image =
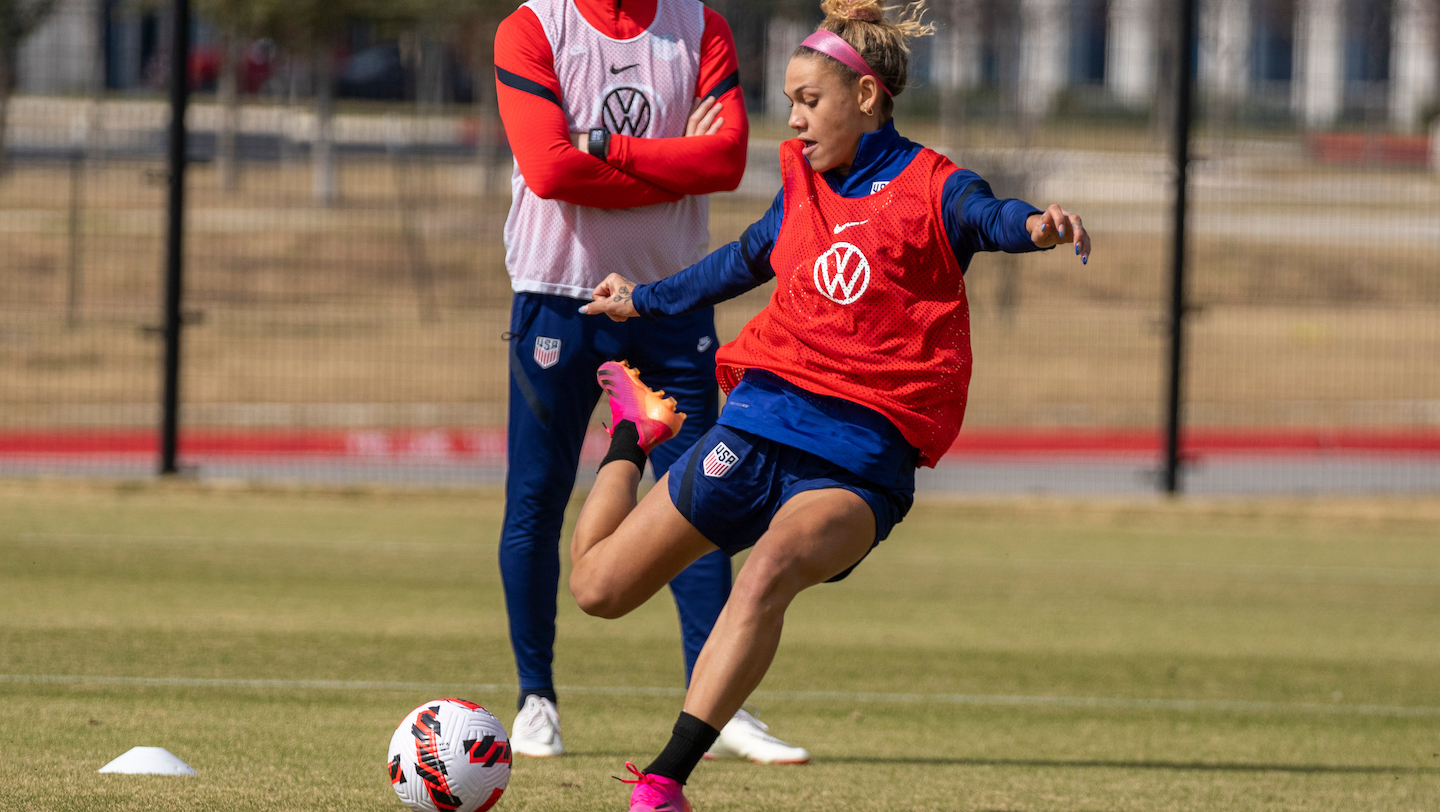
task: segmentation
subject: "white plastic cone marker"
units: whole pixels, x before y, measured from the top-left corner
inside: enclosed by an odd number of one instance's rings
[[[196,771],[163,747],[154,747],[136,746],[98,770],[99,773],[172,775],[195,775]]]

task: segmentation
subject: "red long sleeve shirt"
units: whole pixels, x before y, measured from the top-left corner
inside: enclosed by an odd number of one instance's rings
[[[539,197],[601,208],[629,208],[676,201],[684,196],[734,190],[743,176],[748,138],[748,120],[738,78],[738,65],[732,33],[723,17],[707,7],[704,11],[705,24],[695,98],[715,95],[722,106],[723,125],[715,135],[674,138],[640,138],[619,134],[612,135],[607,160],[602,161],[572,146],[571,129],[559,102],[565,94],[554,69],[554,55],[537,16],[524,6],[505,19],[496,32],[495,57],[500,115],[525,184]],[[658,0],[571,0],[591,27],[614,39],[629,39],[642,34],[655,19]]]

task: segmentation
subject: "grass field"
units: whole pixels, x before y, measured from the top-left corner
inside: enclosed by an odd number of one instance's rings
[[[1116,810],[1436,810],[1440,795],[1440,502],[925,502],[848,582],[810,591],[793,607],[779,658],[754,701],[780,735],[811,747],[817,761],[806,768],[765,768],[726,762],[701,765],[690,792],[698,810],[854,810],[1110,812]],[[147,484],[1,483],[0,504],[0,809],[10,810],[400,810],[381,765],[391,730],[412,706],[444,694],[487,703],[510,724],[513,674],[495,559],[501,501],[494,492],[306,492]],[[501,810],[621,810],[621,763],[653,756],[675,715],[682,672],[672,603],[663,595],[620,622],[585,618],[562,592],[557,670],[569,758],[517,764]],[[194,779],[96,775],[99,766],[136,744],[166,746],[200,771]]]

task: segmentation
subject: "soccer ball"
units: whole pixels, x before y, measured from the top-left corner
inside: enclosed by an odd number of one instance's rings
[[[408,713],[392,737],[387,758],[388,774],[393,787],[404,805],[415,812],[484,812],[496,804],[506,788],[510,774],[511,751],[506,732],[498,719],[481,706],[461,699],[452,699],[430,701]]]

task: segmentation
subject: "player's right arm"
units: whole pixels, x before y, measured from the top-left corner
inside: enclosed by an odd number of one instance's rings
[[[782,190],[762,219],[746,229],[739,240],[716,250],[696,264],[659,282],[639,285],[617,274],[611,274],[594,290],[592,302],[579,309],[584,314],[603,314],[618,322],[637,316],[650,320],[691,312],[736,297],[765,283],[775,276],[770,259],[783,219],[784,203]]]
[[[569,125],[561,105],[562,90],[554,68],[554,55],[538,18],[530,9],[521,7],[503,21],[497,30],[495,48],[498,104],[500,115],[518,166],[528,188],[539,197],[598,208],[630,208],[678,201],[683,196],[621,171],[606,162],[581,151],[572,144]]]

